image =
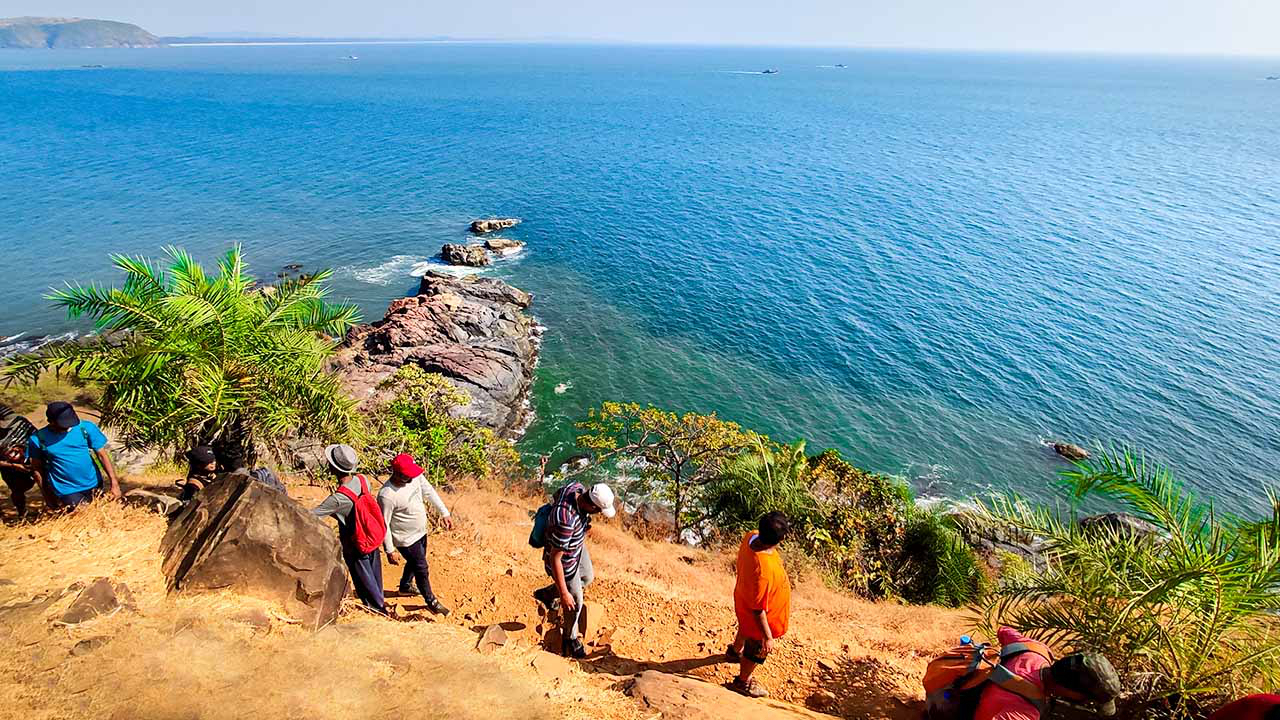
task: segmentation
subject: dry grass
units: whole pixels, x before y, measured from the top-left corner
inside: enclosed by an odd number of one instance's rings
[[[631,718],[639,716],[630,702],[579,672],[554,681],[537,676],[529,665],[534,649],[514,645],[488,657],[474,651],[475,633],[453,624],[393,622],[352,611],[333,626],[313,635],[286,622],[278,607],[230,594],[175,598],[166,594],[156,549],[165,524],[160,516],[114,504],[98,504],[81,512],[32,525],[0,528],[0,546],[7,548],[0,565],[0,716],[31,718],[314,718],[411,716],[432,718],[551,717]],[[127,584],[136,598],[137,612],[124,610],[68,628],[54,622],[76,595],[62,593],[69,584],[102,576]],[[245,621],[253,613],[273,618],[266,629]],[[42,595],[46,601],[31,607],[15,607]]]

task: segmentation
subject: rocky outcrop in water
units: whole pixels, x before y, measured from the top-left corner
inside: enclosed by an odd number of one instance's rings
[[[484,247],[500,256],[504,256],[513,254],[519,251],[525,246],[524,242],[501,237],[490,237],[485,240]]]
[[[1056,442],[1051,445],[1055,452],[1064,458],[1071,461],[1077,461],[1087,459],[1091,456],[1085,448],[1071,443],[1061,442]]]
[[[354,396],[366,403],[378,397],[378,386],[404,364],[414,364],[428,372],[440,374],[471,397],[470,404],[455,409],[456,414],[472,419],[507,438],[518,436],[528,415],[527,401],[538,350],[537,327],[526,311],[533,296],[496,279],[476,277],[459,278],[430,272],[422,278],[418,295],[393,301],[382,321],[353,328],[337,358],[337,367]]]
[[[480,245],[451,243],[443,245],[441,249],[441,257],[443,261],[451,265],[457,265],[477,267],[490,265],[491,260],[484,246]]]
[[[470,224],[470,231],[477,234],[483,234],[506,229],[513,227],[522,221],[518,218],[489,218],[473,220]]]

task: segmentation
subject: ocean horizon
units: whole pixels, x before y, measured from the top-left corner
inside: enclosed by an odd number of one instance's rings
[[[712,411],[784,441],[807,438],[810,451],[834,446],[860,467],[905,477],[923,497],[957,498],[1004,488],[1043,498],[1064,464],[1047,442],[1125,442],[1168,464],[1177,476],[1230,510],[1255,511],[1280,468],[1280,88],[1277,61],[1251,57],[1106,56],[855,49],[436,42],[360,44],[355,60],[333,44],[193,46],[132,50],[0,51],[0,255],[9,271],[0,291],[0,348],[20,349],[33,338],[86,332],[41,297],[66,281],[117,283],[107,254],[161,256],[164,245],[181,245],[207,261],[241,243],[255,272],[267,281],[289,264],[334,269],[333,295],[359,303],[366,321],[377,320],[390,301],[413,291],[444,243],[462,241],[471,218],[499,215],[525,219],[504,235],[528,243],[524,251],[483,271],[535,294],[532,312],[547,329],[532,402],[537,416],[520,449],[561,458],[573,452],[573,423],[604,400],[638,401],[678,410]]]

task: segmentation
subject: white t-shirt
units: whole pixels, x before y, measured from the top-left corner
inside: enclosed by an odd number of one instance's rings
[[[436,491],[423,475],[418,476],[401,486],[392,481],[385,483],[378,492],[377,499],[387,525],[384,548],[389,554],[399,547],[409,547],[427,534],[427,517],[425,502],[429,501],[442,517],[449,517],[450,513]]]

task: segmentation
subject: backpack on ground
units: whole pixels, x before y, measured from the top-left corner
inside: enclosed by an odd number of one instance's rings
[[[923,681],[926,697],[925,720],[971,720],[981,695],[989,682],[1024,698],[1041,709],[1045,699],[1043,691],[1033,683],[1007,669],[1003,664],[1013,657],[1026,652],[1033,652],[1051,661],[1051,652],[1046,645],[1033,641],[1013,643],[997,650],[989,644],[966,644],[958,646],[936,657],[928,664]]]
[[[546,534],[553,505],[552,503],[546,503],[539,508],[536,512],[533,519],[533,528],[529,537],[529,545],[534,548],[541,549],[546,547]]]
[[[369,553],[381,546],[385,538],[386,530],[386,523],[375,496],[369,493],[366,478],[362,475],[357,475],[362,490],[358,496],[345,486],[340,485],[337,491],[352,501],[354,505],[351,521],[356,548],[362,553]]]

